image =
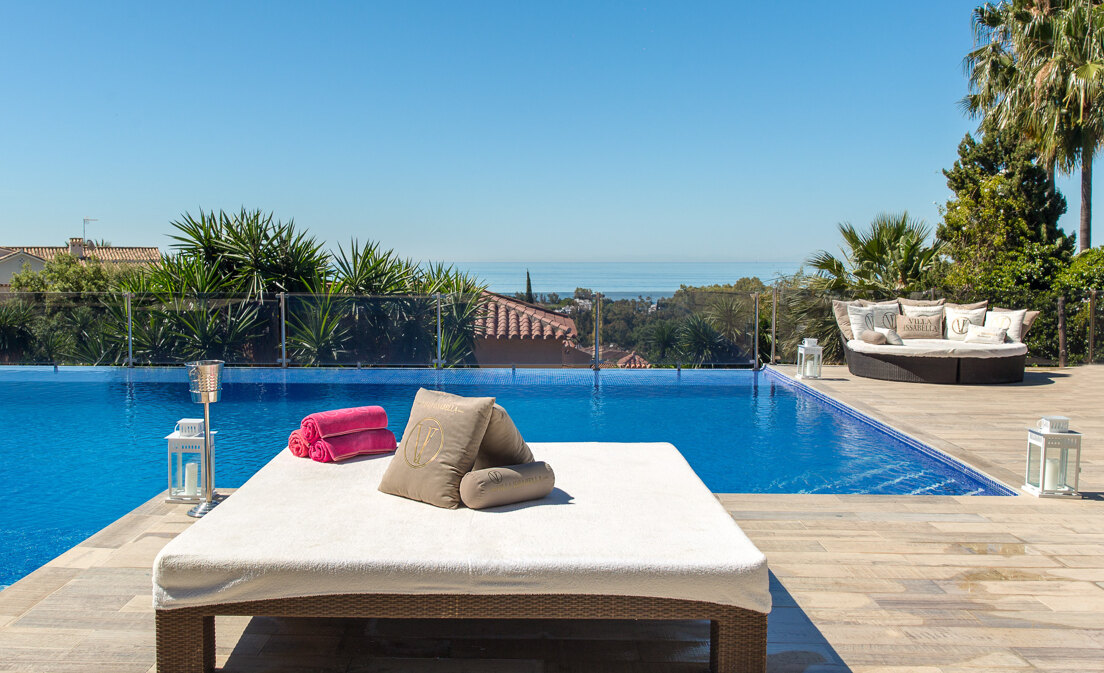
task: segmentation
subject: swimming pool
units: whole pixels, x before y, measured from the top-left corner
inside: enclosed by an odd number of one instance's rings
[[[402,433],[413,396],[421,385],[465,395],[497,396],[528,441],[668,441],[676,445],[712,492],[940,494],[1011,494],[1007,488],[772,371],[677,371],[501,370],[319,370],[227,369],[223,400],[211,407],[213,429],[218,429],[216,486],[237,487],[285,446],[288,434],[308,412],[344,406],[380,404],[388,410],[391,430]],[[145,369],[0,367],[0,418],[6,439],[0,445],[0,586],[13,582],[166,488],[165,437],[179,418],[201,416],[203,408],[190,402],[183,368]]]

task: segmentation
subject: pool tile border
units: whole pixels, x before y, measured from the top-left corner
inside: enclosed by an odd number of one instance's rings
[[[761,370],[767,377],[793,388],[829,406],[838,412],[887,434],[924,455],[952,469],[966,473],[971,478],[993,491],[987,495],[1004,496],[1019,496],[1018,492],[1001,482],[996,480],[973,467],[898,430],[849,406],[818,390],[771,367],[767,366]]]

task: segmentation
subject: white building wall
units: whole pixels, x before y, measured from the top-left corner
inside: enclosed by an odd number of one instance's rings
[[[36,257],[22,253],[15,254],[0,260],[0,285],[9,285],[13,276],[17,273],[21,272],[25,263],[29,265],[32,270],[39,271],[43,269],[45,265],[44,261]]]

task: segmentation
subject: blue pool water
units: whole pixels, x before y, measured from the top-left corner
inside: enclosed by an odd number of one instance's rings
[[[573,370],[362,371],[302,370],[228,370],[223,400],[212,406],[212,427],[218,430],[216,486],[237,487],[286,445],[287,435],[307,413],[337,407],[380,404],[388,410],[391,429],[401,436],[415,391],[422,385],[460,394],[496,396],[528,441],[667,441],[675,444],[713,492],[948,494],[1008,494],[1008,490],[957,464],[875,426],[772,372],[716,371],[593,372]],[[10,584],[166,488],[166,436],[179,418],[202,416],[202,406],[191,404],[182,368],[142,370],[86,368],[65,369],[0,367],[0,422],[6,433],[0,448],[0,585]]]

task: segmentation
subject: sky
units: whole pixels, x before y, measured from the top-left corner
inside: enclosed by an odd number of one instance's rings
[[[967,88],[961,60],[972,44],[971,2],[958,0],[752,3],[740,2],[402,2],[0,3],[0,245],[58,245],[81,232],[82,217],[91,217],[88,238],[169,249],[170,223],[186,211],[259,208],[307,229],[331,247],[369,238],[412,259],[454,261],[790,261],[840,245],[836,223],[866,224],[878,213],[906,210],[934,226],[949,192],[940,170],[953,164],[959,140],[978,125],[957,107]],[[1079,199],[1076,175],[1058,181],[1070,204],[1061,226],[1075,232]]]

